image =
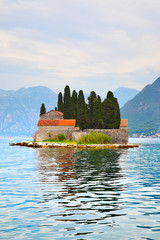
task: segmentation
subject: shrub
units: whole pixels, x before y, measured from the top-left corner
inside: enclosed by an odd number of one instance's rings
[[[85,135],[80,135],[78,139],[78,143],[81,144],[85,143],[86,142],[86,138]]]
[[[103,133],[99,133],[93,132],[89,134],[88,133],[85,137],[85,135],[81,135],[79,138],[79,139],[78,143],[81,144],[106,144],[111,142],[110,137]]]
[[[65,140],[66,137],[65,136],[63,133],[59,133],[57,136],[57,139],[61,141]]]

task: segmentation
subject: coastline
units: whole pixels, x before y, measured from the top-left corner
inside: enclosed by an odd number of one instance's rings
[[[10,143],[10,146],[21,146],[37,148],[80,148],[84,149],[85,148],[102,149],[111,149],[128,148],[133,148],[138,147],[141,145],[139,144],[135,144],[131,143],[125,144],[78,144],[60,143],[42,142],[33,142],[29,141],[29,142],[24,141],[22,142],[14,143]]]

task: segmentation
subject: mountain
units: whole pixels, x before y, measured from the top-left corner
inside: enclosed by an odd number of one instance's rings
[[[53,109],[57,104],[57,99],[58,97],[56,93],[46,87],[38,86],[39,87],[22,88],[16,91],[10,91],[0,90],[0,135],[15,136],[26,135],[30,136],[36,131],[37,123],[39,118],[40,108],[42,103],[44,103],[47,111]]]
[[[139,133],[143,133],[146,135],[151,135],[160,132],[160,78],[159,78],[151,84],[146,86],[146,87],[131,100],[127,102],[121,110],[121,117],[123,118],[127,118],[129,123],[129,128],[130,134],[136,133],[141,134]]]
[[[139,92],[138,90],[129,88],[121,87],[119,88],[114,91],[114,95],[118,100],[120,108],[124,106],[125,103],[135,97]]]
[[[8,91],[0,89],[0,95],[7,95],[9,93],[13,93],[15,91],[11,90]]]

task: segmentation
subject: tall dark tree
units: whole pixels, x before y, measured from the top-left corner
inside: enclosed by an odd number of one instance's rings
[[[88,114],[89,128],[93,128],[93,121],[94,107],[94,102],[96,98],[96,94],[93,90],[92,92],[91,90],[90,95],[88,98]]]
[[[70,89],[68,85],[67,85],[64,90],[64,110],[63,108],[64,119],[71,119],[72,117],[72,109],[71,100]]]
[[[112,101],[108,98],[105,98],[102,104],[102,114],[103,128],[108,129],[114,128],[113,127],[113,123],[114,109],[114,105]]]
[[[121,122],[120,116],[120,112],[119,105],[117,99],[117,97],[116,99],[111,91],[109,91],[107,95],[107,98],[111,100],[114,106],[114,109],[112,115],[112,119],[113,123],[112,124],[112,128],[116,129],[120,127],[120,120]]]
[[[121,119],[120,112],[119,104],[116,97],[115,99],[114,97],[114,101],[115,107],[114,105],[115,111],[115,124],[114,128],[118,129],[120,126]]]
[[[102,105],[100,96],[97,96],[95,100],[94,99],[93,108],[94,112],[93,110],[93,115],[92,124],[94,125],[92,125],[94,129],[98,129],[102,128]]]
[[[77,96],[77,92],[74,90],[72,94],[71,100],[72,108],[72,117],[73,119],[77,119],[77,104],[78,100]]]
[[[61,92],[59,92],[58,97],[58,111],[63,112],[63,108],[64,106],[63,101],[63,97]]]
[[[120,124],[120,114],[119,105],[116,98],[114,98],[114,96],[112,92],[110,90],[107,95],[107,98],[103,101],[102,108],[103,127],[109,129],[114,129],[119,128]]]
[[[107,95],[108,96],[106,97],[112,101],[114,101],[114,97],[113,92],[109,91],[108,91]]]
[[[82,130],[86,128],[86,105],[83,92],[84,91],[80,90],[78,96],[77,112],[77,124],[80,128]]]
[[[45,113],[46,113],[46,109],[44,103],[42,103],[40,110],[40,116]]]

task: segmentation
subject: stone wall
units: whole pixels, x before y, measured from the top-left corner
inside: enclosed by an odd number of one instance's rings
[[[96,132],[100,132],[110,136],[111,140],[112,143],[123,144],[127,144],[128,142],[128,128],[112,129],[86,129],[82,132],[80,132],[78,128],[76,128],[73,126],[39,126],[37,127],[36,136],[36,141],[41,141],[55,138],[59,133],[63,133],[66,137],[67,138],[77,141],[80,135],[86,135],[87,133]]]
[[[111,142],[113,143],[122,144],[127,144],[128,142],[128,128],[121,128],[119,129],[86,129],[82,132],[73,132],[72,135],[72,139],[76,141],[78,141],[79,136],[82,135],[86,135],[88,133],[94,132],[98,132],[103,133],[107,135],[111,138]]]
[[[74,126],[37,126],[37,130],[35,136],[36,134],[36,141],[41,141],[49,139],[52,139],[56,137],[59,133],[63,133],[66,137],[67,138],[71,139],[72,138],[72,134],[75,130],[75,132],[78,131]]]

